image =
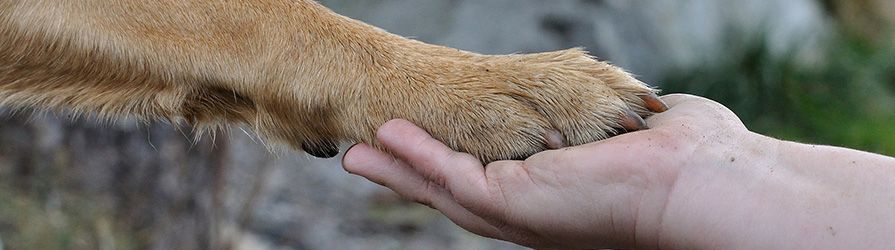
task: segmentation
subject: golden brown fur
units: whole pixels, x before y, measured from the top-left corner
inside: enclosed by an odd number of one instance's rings
[[[595,60],[579,49],[528,55],[486,56],[406,39],[334,13],[310,0],[127,0],[0,0],[0,104],[15,108],[62,108],[109,117],[134,116],[144,119],[185,120],[202,128],[227,123],[246,123],[264,135],[322,156],[332,155],[338,140],[373,142],[376,128],[391,118],[405,118],[418,124],[453,148],[469,152],[486,161],[522,157],[547,148],[546,134],[553,130],[561,132],[566,143],[574,145],[605,138],[610,131],[621,126],[620,120],[628,109],[646,115],[640,96],[654,91],[619,69]]]

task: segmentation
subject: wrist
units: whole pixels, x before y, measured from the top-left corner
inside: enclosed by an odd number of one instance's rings
[[[713,163],[683,171],[671,194],[663,217],[660,241],[662,245],[674,248],[717,249],[779,249],[831,247],[840,246],[847,248],[862,245],[869,248],[881,242],[890,242],[895,223],[889,212],[895,205],[895,194],[873,191],[894,189],[892,178],[895,174],[891,158],[842,148],[794,143],[754,134],[743,138],[743,143],[735,143],[729,154],[717,151],[708,153],[718,156]],[[728,157],[729,164],[718,163]]]
[[[767,233],[757,230],[767,225],[773,225],[774,219],[766,216],[768,211],[775,211],[781,200],[786,198],[793,190],[786,186],[789,177],[776,168],[782,160],[778,152],[784,142],[779,140],[744,130],[740,132],[731,132],[720,135],[707,136],[695,146],[693,160],[686,162],[681,168],[679,175],[669,193],[659,226],[657,241],[664,248],[701,249],[727,249],[748,246],[767,246],[761,237],[755,238],[750,237]]]

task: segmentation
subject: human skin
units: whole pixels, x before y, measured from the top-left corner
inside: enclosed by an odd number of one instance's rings
[[[671,108],[646,120],[651,129],[629,133],[598,142],[539,153],[523,161],[498,161],[485,166],[469,154],[453,151],[414,125],[404,120],[393,120],[380,127],[376,137],[395,157],[364,144],[353,146],[342,160],[345,169],[391,189],[405,197],[437,209],[461,227],[479,235],[513,242],[534,248],[733,249],[824,249],[828,248],[871,249],[895,247],[895,191],[895,158],[842,148],[802,144],[774,139],[748,131],[736,115],[722,105],[700,97],[676,94],[662,97]]]

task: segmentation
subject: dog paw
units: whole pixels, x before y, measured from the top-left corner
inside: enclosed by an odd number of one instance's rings
[[[405,118],[424,128],[434,137],[456,150],[470,153],[485,162],[509,159],[522,159],[540,151],[593,142],[622,132],[645,129],[644,118],[654,112],[664,111],[667,107],[656,95],[656,90],[637,80],[619,68],[595,59],[579,48],[561,51],[535,54],[496,56],[471,55],[450,57],[433,57],[416,65],[416,74],[394,74],[386,86],[367,92],[377,97],[366,103],[368,118],[367,135],[356,135],[364,141],[371,141],[376,127],[393,118]]]

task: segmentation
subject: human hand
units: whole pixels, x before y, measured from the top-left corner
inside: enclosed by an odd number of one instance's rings
[[[724,152],[762,148],[762,141],[748,131],[734,114],[721,105],[703,98],[686,95],[669,95],[662,98],[671,108],[646,120],[651,129],[625,134],[591,144],[542,152],[522,161],[500,161],[484,166],[471,155],[453,151],[414,125],[404,120],[393,120],[381,126],[376,137],[396,158],[364,144],[356,145],[347,152],[343,161],[345,169],[391,189],[405,197],[437,209],[461,227],[477,234],[538,248],[654,248],[658,246],[686,246],[681,238],[670,239],[666,236],[681,234],[663,224],[673,192],[682,172],[696,173],[697,178],[688,178],[688,182],[703,183],[717,183],[702,168],[730,164],[736,160],[728,157]]]

